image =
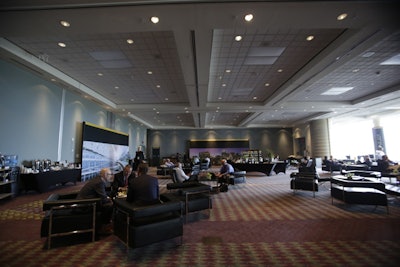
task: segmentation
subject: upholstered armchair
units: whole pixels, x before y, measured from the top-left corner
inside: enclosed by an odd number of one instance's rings
[[[234,185],[244,183],[246,183],[246,171],[235,171],[229,178],[229,184]]]
[[[42,210],[46,212],[41,224],[41,237],[47,237],[47,248],[50,250],[53,238],[63,236],[90,233],[92,237],[92,241],[95,241],[97,227],[102,225],[96,223],[101,215],[98,208],[101,204],[101,198],[85,199],[76,199],[78,192],[74,192],[74,193],[60,194],[55,193],[50,195],[47,200],[44,201]]]
[[[183,229],[182,208],[182,203],[179,201],[171,201],[167,203],[160,203],[143,206],[138,206],[137,204],[127,202],[126,199],[115,199],[114,226],[114,234],[129,247],[134,248],[140,247],[170,239],[180,237],[180,244],[182,244]]]
[[[315,192],[319,191],[318,190],[318,181],[319,177],[317,171],[316,173],[315,167],[301,167],[303,168],[299,168],[299,172],[291,174],[290,188],[292,189],[294,194],[297,190],[301,190],[312,191],[313,193],[313,197],[315,197]]]

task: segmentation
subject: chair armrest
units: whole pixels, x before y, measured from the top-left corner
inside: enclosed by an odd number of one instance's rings
[[[142,206],[138,206],[134,203],[130,203],[123,199],[116,199],[114,203],[115,203],[116,207],[117,208],[129,214],[130,217],[138,218],[156,215],[169,212],[181,212],[182,208],[182,203],[179,201],[173,201],[165,203],[160,203]]]
[[[46,200],[43,204],[43,211],[49,210],[54,207],[61,206],[70,206],[76,204],[87,204],[96,203],[96,205],[100,206],[101,202],[101,199],[99,198],[93,198],[89,199],[73,199],[53,200]]]

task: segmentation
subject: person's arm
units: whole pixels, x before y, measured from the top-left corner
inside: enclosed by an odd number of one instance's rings
[[[105,184],[102,182],[103,183],[98,183],[95,188],[96,193],[102,200],[102,204],[106,204],[106,203],[110,202],[110,199],[106,192],[105,188]]]

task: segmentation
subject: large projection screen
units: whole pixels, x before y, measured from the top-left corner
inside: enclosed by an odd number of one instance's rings
[[[125,165],[129,163],[129,135],[127,134],[86,122],[83,122],[82,133],[82,173],[81,175],[82,181],[88,180],[98,175],[100,170],[106,167],[110,168],[114,172],[119,172]]]

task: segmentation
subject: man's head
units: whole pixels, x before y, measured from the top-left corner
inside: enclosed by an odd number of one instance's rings
[[[222,165],[224,165],[228,162],[227,161],[226,159],[222,159],[221,162]]]
[[[131,165],[126,165],[123,170],[123,174],[125,177],[129,177],[130,176],[132,172],[132,168]]]
[[[108,168],[103,168],[102,170],[101,168],[100,175],[103,180],[103,181],[112,182],[114,179],[114,177],[110,169]]]
[[[141,174],[147,174],[148,170],[148,164],[144,163],[140,163],[138,167],[138,172],[139,176]]]

